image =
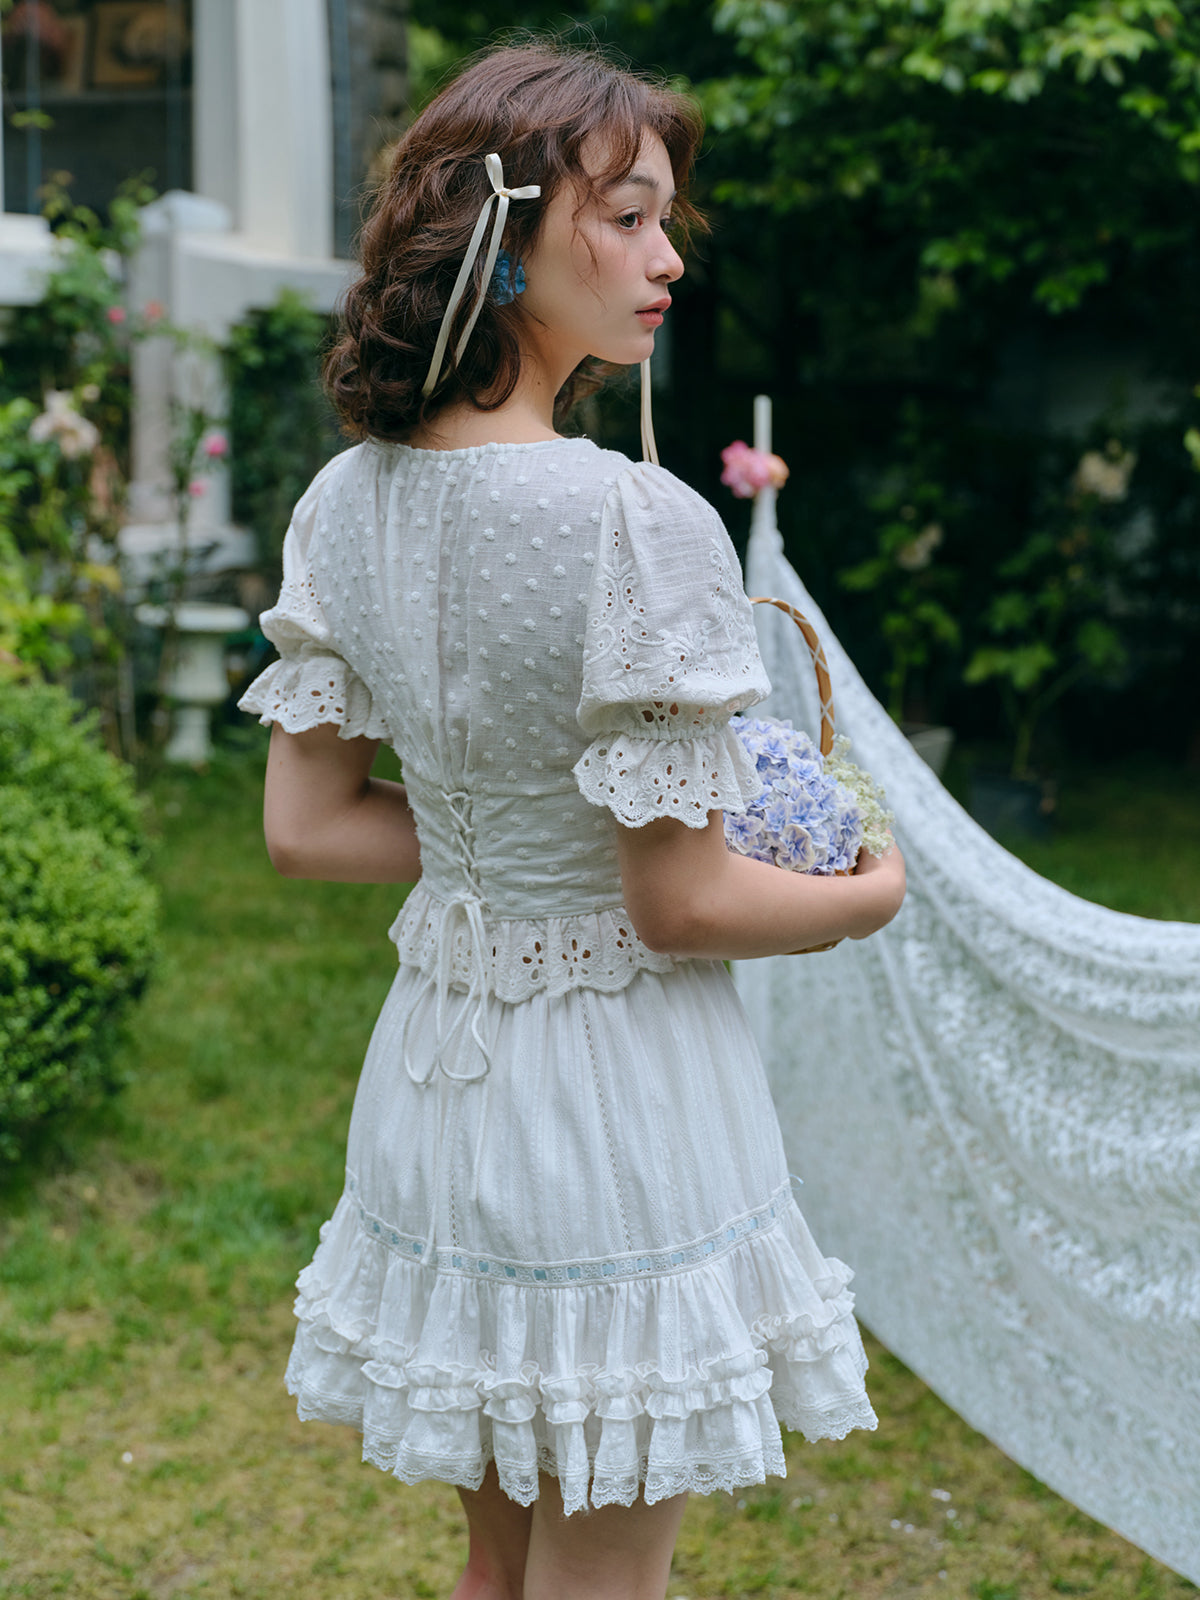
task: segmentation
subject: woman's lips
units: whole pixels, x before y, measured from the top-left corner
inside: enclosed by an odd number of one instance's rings
[[[657,327],[663,323],[663,312],[656,309],[648,309],[636,311],[636,315],[647,327]]]

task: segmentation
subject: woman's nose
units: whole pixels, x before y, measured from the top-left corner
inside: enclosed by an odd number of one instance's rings
[[[649,276],[653,278],[664,278],[673,282],[683,275],[685,269],[683,261],[667,235],[663,234],[661,238],[660,247],[656,253]]]

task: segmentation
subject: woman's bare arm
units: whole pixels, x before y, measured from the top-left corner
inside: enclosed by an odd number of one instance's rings
[[[846,878],[815,876],[792,872],[730,852],[724,842],[722,812],[713,811],[705,829],[691,829],[674,818],[664,818],[640,828],[619,828],[618,854],[626,906],[638,935],[652,949],[683,957],[738,959],[790,952],[843,937],[863,938],[889,922],[899,910],[905,891],[905,867],[898,848],[883,857],[862,856],[855,874]]]
[[[293,735],[276,725],[272,729],[264,793],[264,829],[270,861],[283,876],[354,882],[415,882],[421,871],[415,824],[403,785],[369,776],[380,741],[364,738],[340,739],[336,725],[327,724]]]

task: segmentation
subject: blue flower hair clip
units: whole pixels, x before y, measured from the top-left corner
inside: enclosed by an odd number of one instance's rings
[[[497,305],[507,305],[526,289],[526,280],[522,262],[518,260],[514,266],[508,252],[502,249],[497,256],[490,284],[492,296]]]

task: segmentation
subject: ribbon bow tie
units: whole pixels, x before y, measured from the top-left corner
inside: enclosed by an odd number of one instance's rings
[[[481,209],[446,307],[422,393],[427,398],[438,382],[454,317],[465,294],[487,226],[489,209],[496,202],[496,211],[480,286],[471,313],[455,347],[454,360],[459,362],[481,311],[498,255],[510,201],[537,198],[542,192],[539,184],[510,188],[504,185],[502,162],[497,153],[485,155],[485,166],[492,188]]]

